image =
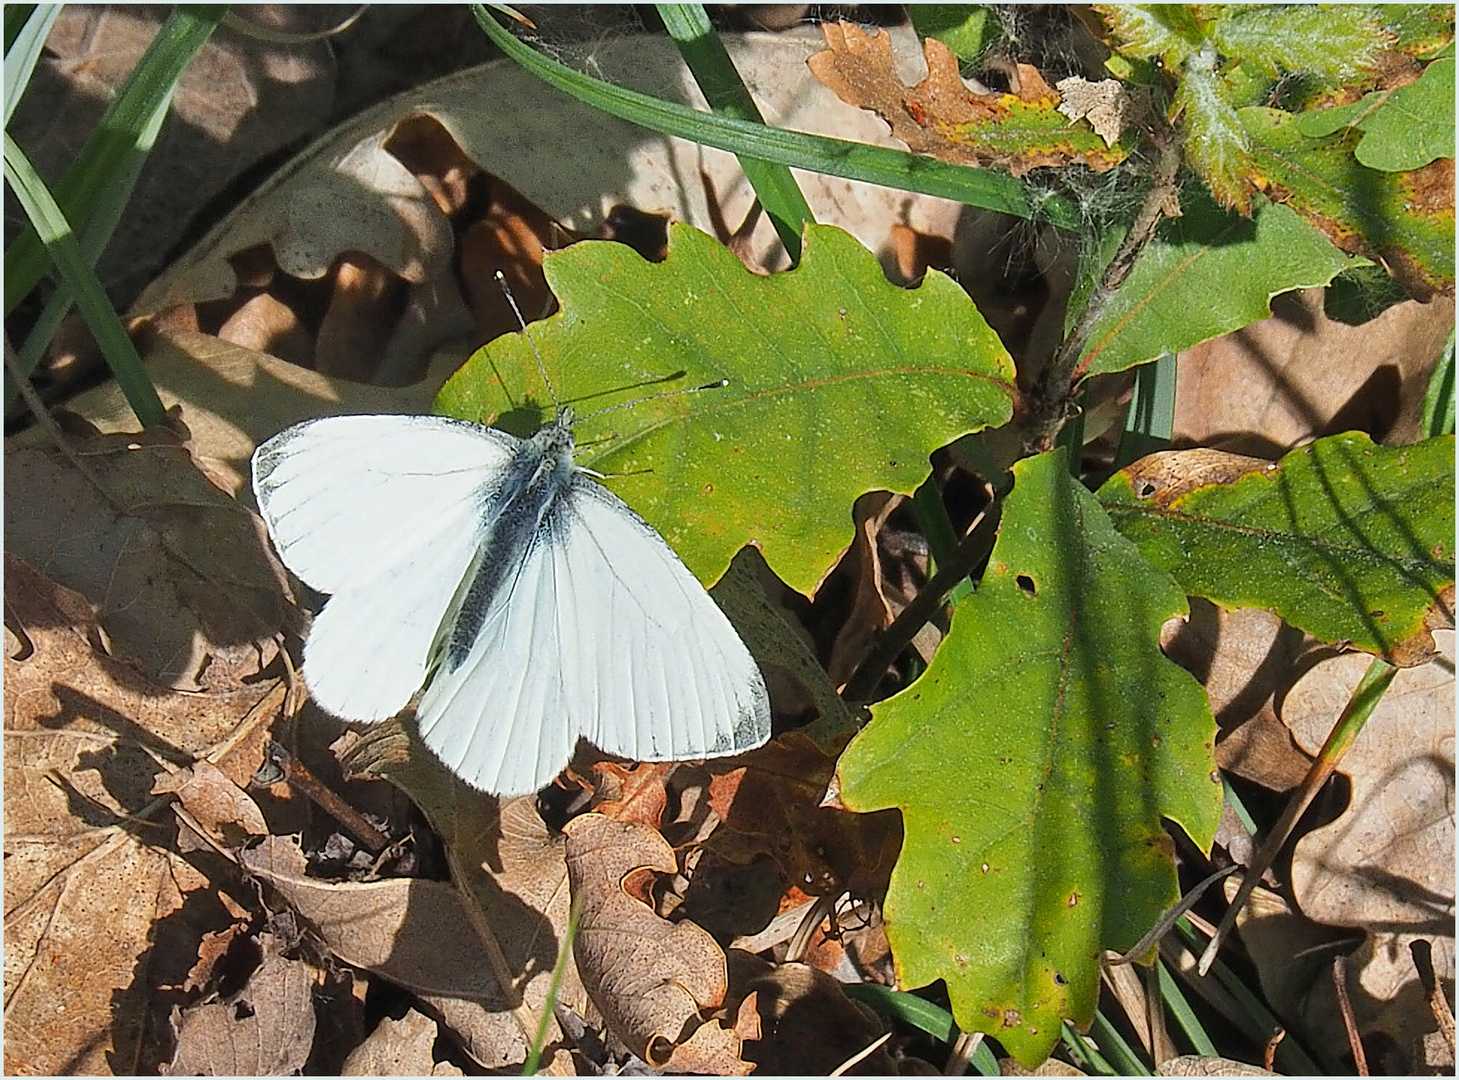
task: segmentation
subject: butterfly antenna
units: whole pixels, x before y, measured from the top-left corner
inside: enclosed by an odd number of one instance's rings
[[[694,393],[709,390],[720,389],[728,386],[730,382],[726,377],[700,386],[673,389],[627,401],[613,404],[576,418],[579,422],[617,409],[635,406],[643,403],[668,397]]]
[[[555,411],[560,412],[562,408],[556,396],[544,362],[502,271],[497,269],[494,276],[518,322],[532,352],[547,391]]]

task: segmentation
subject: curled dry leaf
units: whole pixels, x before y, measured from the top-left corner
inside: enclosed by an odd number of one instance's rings
[[[808,59],[810,70],[845,102],[875,111],[910,150],[954,163],[1007,169],[1016,177],[1036,168],[1079,164],[1099,173],[1115,167],[1126,155],[1126,150],[1108,145],[1093,132],[1072,128],[1058,109],[1060,98],[1032,65],[1017,64],[1014,93],[977,92],[962,81],[957,56],[935,37],[923,41],[928,76],[914,87],[905,86],[894,67],[891,38],[883,29],[869,35],[850,22],[822,24],[827,48]]]
[[[167,1071],[171,1075],[245,1076],[290,1075],[302,1069],[312,1049],[316,1023],[312,992],[319,981],[317,971],[300,960],[289,959],[279,953],[279,943],[270,935],[262,935],[263,961],[243,989],[225,999],[173,1013],[177,1050]]]
[[[96,609],[115,656],[137,661],[151,678],[181,690],[230,690],[242,687],[276,655],[274,636],[284,624],[280,573],[269,558],[261,524],[199,470],[186,445],[168,430],[94,437],[73,440],[68,455],[36,449],[13,449],[5,455],[5,535],[7,548],[52,578],[84,594]]]
[[[725,955],[709,934],[692,922],[670,923],[656,915],[644,892],[651,872],[674,873],[678,867],[672,848],[659,833],[639,823],[617,822],[598,814],[585,814],[568,823],[566,858],[572,893],[582,910],[573,952],[585,987],[610,1029],[634,1053],[657,1068],[666,1065],[676,1046],[690,1041],[701,1026],[709,1023],[704,1014],[723,1005],[727,984]]]
[[[146,831],[148,816],[165,805],[149,795],[158,753],[182,761],[202,755],[226,736],[270,689],[265,685],[219,694],[180,694],[154,684],[98,647],[102,634],[84,597],[48,581],[7,552],[5,582],[7,636],[14,642],[5,659],[5,975],[7,1072],[136,1072],[152,988],[137,972],[154,941],[154,922],[179,910],[187,893],[209,885],[188,863],[149,842],[165,834]],[[185,971],[191,960],[180,956],[175,970]]]
[[[174,793],[185,808],[200,824],[216,836],[221,833],[225,838],[236,838],[238,833],[257,836],[266,834],[268,829],[257,803],[212,763],[202,759],[191,767],[176,772],[159,774],[151,790],[152,794]]]
[[[1407,948],[1419,936],[1432,942],[1434,965],[1440,979],[1452,984],[1454,976],[1454,667],[1454,632],[1435,631],[1442,658],[1421,667],[1400,670],[1338,768],[1352,780],[1350,807],[1335,821],[1299,839],[1292,857],[1292,893],[1304,914],[1321,922],[1367,931],[1368,939],[1348,961],[1353,1007],[1365,1032],[1380,1030],[1406,1049],[1437,1027]],[[1287,696],[1281,713],[1301,746],[1315,754],[1371,661],[1366,656],[1341,655],[1315,665]]]
[[[439,1032],[437,1022],[411,1008],[399,1021],[386,1016],[362,1043],[347,1057],[340,1074],[344,1076],[461,1076],[463,1071],[449,1063],[435,1061],[433,1051]]]

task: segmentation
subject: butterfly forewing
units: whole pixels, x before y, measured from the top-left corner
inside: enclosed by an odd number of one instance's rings
[[[400,712],[425,679],[433,643],[456,587],[477,554],[493,487],[513,455],[516,439],[478,426],[436,417],[354,416],[319,419],[292,427],[260,446],[253,460],[253,486],[261,513],[284,563],[309,586],[333,594],[316,619],[305,646],[304,679],[319,705],[330,713],[351,719],[380,720]]]

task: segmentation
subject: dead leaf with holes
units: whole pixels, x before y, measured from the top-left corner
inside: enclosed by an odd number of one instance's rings
[[[616,821],[591,812],[572,820],[566,828],[566,859],[573,896],[582,910],[573,952],[583,983],[610,1030],[629,1050],[657,1069],[669,1066],[677,1047],[689,1044],[704,1026],[724,1027],[707,1017],[724,1004],[727,980],[725,955],[710,935],[692,921],[668,922],[655,913],[650,893],[654,873],[674,874],[679,868],[672,848],[660,833],[642,824]],[[751,1068],[739,1058],[739,1037],[716,1036],[712,1031],[698,1040],[694,1050],[713,1050],[718,1059],[714,1071],[732,1075],[747,1075]]]
[[[1292,890],[1303,914],[1320,922],[1366,931],[1368,941],[1348,960],[1353,1008],[1365,1033],[1382,1031],[1408,1053],[1436,1024],[1409,955],[1408,943],[1420,937],[1432,943],[1435,970],[1447,986],[1454,979],[1454,770],[1455,762],[1454,631],[1434,632],[1440,658],[1420,667],[1400,670],[1338,768],[1352,783],[1350,806],[1337,820],[1299,839],[1292,856]],[[1339,655],[1316,665],[1296,684],[1283,703],[1282,714],[1302,748],[1315,754],[1372,659],[1362,655]]]
[[[1031,64],[1017,64],[1012,93],[982,92],[970,88],[961,78],[957,56],[937,38],[927,37],[923,43],[928,75],[912,88],[903,83],[894,66],[891,38],[882,29],[871,35],[848,22],[822,24],[827,48],[809,59],[810,70],[845,102],[873,111],[890,126],[891,134],[913,151],[957,164],[1006,169],[1017,177],[1035,168],[1080,165],[1101,173],[1120,163],[1129,151],[1109,144],[1093,132],[1073,127],[1059,110],[1060,96]]]
[[[286,623],[281,573],[270,557],[261,523],[200,470],[186,443],[168,430],[137,434],[102,435],[68,439],[67,451],[11,448],[5,455],[5,538],[7,549],[61,584],[80,591],[91,602],[115,657],[136,661],[150,678],[180,690],[226,691],[241,688],[273,660],[277,652],[275,636]]]
[[[463,1071],[448,1062],[435,1061],[433,1051],[439,1032],[437,1022],[411,1008],[399,1021],[386,1016],[366,1038],[347,1058],[341,1072],[341,1076],[461,1076]]]
[[[268,683],[230,692],[182,694],[150,682],[134,667],[108,656],[90,605],[80,594],[53,584],[7,552],[5,579],[7,646],[4,681],[6,1066],[8,1072],[136,1072],[152,988],[137,968],[151,947],[154,922],[178,910],[186,893],[210,886],[196,869],[155,843],[166,837],[165,802],[149,795],[159,756],[179,765],[192,761],[248,724],[261,724],[270,712],[254,708],[271,692]],[[169,965],[186,972],[193,957],[169,957]]]
[[[222,1000],[175,1011],[173,1021],[177,1050],[166,1073],[172,1075],[257,1076],[289,1075],[301,1071],[313,1047],[316,1022],[313,992],[322,980],[319,971],[301,960],[282,956],[280,941],[266,933],[259,939],[264,958],[243,989]]]

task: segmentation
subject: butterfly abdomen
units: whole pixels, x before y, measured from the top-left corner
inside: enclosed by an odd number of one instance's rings
[[[441,659],[447,670],[454,670],[467,656],[497,598],[511,591],[528,554],[550,528],[554,509],[571,478],[572,437],[570,431],[554,423],[521,443],[504,480],[482,503],[483,530],[477,556],[444,620],[445,650]]]

